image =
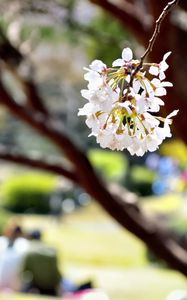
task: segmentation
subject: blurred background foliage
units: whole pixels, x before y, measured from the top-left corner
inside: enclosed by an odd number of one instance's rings
[[[46,174],[34,173],[29,173],[23,175],[15,176],[4,182],[1,187],[1,197],[2,199],[1,204],[4,208],[16,213],[36,213],[45,214],[50,212],[50,194],[55,191],[56,185],[57,183],[55,177]]]
[[[107,180],[114,180],[119,182],[124,180],[127,171],[128,163],[127,159],[123,154],[105,150],[99,149],[92,149],[88,152],[88,156],[90,160],[96,168],[100,174],[101,175]]]

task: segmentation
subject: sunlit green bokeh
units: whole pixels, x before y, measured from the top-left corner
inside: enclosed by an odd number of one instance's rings
[[[105,150],[97,149],[93,149],[89,151],[88,155],[90,160],[98,171],[102,175],[107,179],[115,179],[119,180],[123,178],[125,176],[128,163],[126,158],[123,154],[115,152]]]

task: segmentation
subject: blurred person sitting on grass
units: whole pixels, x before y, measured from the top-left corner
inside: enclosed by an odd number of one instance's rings
[[[5,236],[0,237],[0,289],[8,289],[16,291],[20,291],[26,293],[31,293],[55,296],[67,293],[75,293],[84,290],[93,288],[91,281],[87,281],[82,284],[77,285],[70,280],[62,276],[58,268],[57,254],[55,249],[45,245],[42,240],[42,235],[40,230],[34,230],[26,234],[23,233],[22,227],[15,224],[5,229]]]
[[[61,275],[58,269],[57,262],[57,257],[55,249],[47,247],[41,240],[41,235],[40,231],[32,231],[29,235],[25,235],[20,225],[14,224],[9,224],[4,231],[4,235],[0,239],[0,289],[7,289],[15,291],[35,292],[40,294],[53,295],[57,295],[59,286],[61,279]]]
[[[7,226],[4,231],[4,235],[0,237],[0,289],[20,290],[21,284],[19,275],[21,270],[21,267],[24,255],[27,250],[29,246],[29,242],[24,237],[23,231],[20,225],[12,223]]]
[[[48,295],[62,295],[66,293],[74,293],[93,288],[91,281],[87,281],[82,284],[77,285],[70,280],[61,275],[58,269],[57,258],[56,251],[52,248],[46,247],[41,241],[42,236],[40,230],[34,230],[28,234],[28,239],[32,242],[31,246],[24,259],[22,270],[23,284],[24,282],[22,291],[25,292],[36,293]]]
[[[22,283],[22,292],[36,293],[40,294],[57,296],[61,279],[61,275],[58,267],[57,258],[57,254],[55,249],[47,246],[41,241],[41,232],[38,230],[34,230],[28,234],[28,239],[30,242],[30,246],[24,257],[21,273]]]

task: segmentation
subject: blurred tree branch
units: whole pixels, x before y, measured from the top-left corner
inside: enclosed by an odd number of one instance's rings
[[[106,0],[91,0],[91,2],[98,5],[108,12],[110,13],[116,18],[132,32],[133,34],[138,35],[140,40],[145,41],[146,37],[144,32],[148,32],[151,28],[151,24],[150,20],[147,20],[147,16],[144,14],[143,16],[142,14],[138,6],[137,6],[126,1],[123,1],[123,5],[120,6],[113,4],[113,2]]]
[[[16,67],[14,66],[18,66],[23,59],[23,55],[19,52],[20,51],[11,45],[11,44],[5,35],[2,29],[0,27],[0,56],[1,60],[10,65]]]
[[[42,101],[41,97],[40,97],[38,92],[36,86],[32,80],[31,76],[27,75],[28,79],[24,78],[17,72],[17,68],[24,59],[24,56],[20,53],[19,49],[15,48],[10,42],[3,32],[1,28],[0,29],[0,57],[3,62],[3,67],[7,68],[20,82],[22,85],[28,101],[28,106],[41,112],[45,114],[46,115],[48,114],[47,110]]]
[[[22,89],[26,97],[26,105],[29,109],[29,107],[34,110],[41,113],[47,117],[48,115],[48,111],[46,107],[43,102],[42,98],[40,96],[36,85],[29,74],[28,73],[27,78],[22,76],[18,73],[16,68],[8,64],[6,64],[4,65],[5,69],[6,69],[12,73],[12,74],[18,81],[22,87]]]
[[[30,167],[35,169],[39,169],[59,175],[63,176],[70,180],[74,183],[79,184],[79,180],[78,177],[74,171],[69,170],[58,164],[48,162],[50,161],[44,161],[43,157],[38,157],[36,158],[30,155],[31,156],[26,156],[22,154],[20,154],[15,151],[11,151],[1,146],[0,149],[0,159],[14,163],[21,165]]]

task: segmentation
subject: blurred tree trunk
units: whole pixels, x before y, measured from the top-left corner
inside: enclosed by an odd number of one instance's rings
[[[59,148],[69,161],[70,165],[69,170],[62,165],[55,165],[43,160],[42,158],[36,160],[31,157],[27,157],[12,151],[7,153],[7,149],[0,148],[0,158],[9,161],[49,171],[66,177],[70,180],[80,185],[115,219],[125,228],[142,240],[157,256],[166,261],[169,266],[187,275],[187,251],[178,244],[174,236],[169,232],[160,227],[154,220],[148,218],[138,205],[136,197],[122,188],[114,186],[107,186],[95,173],[87,158],[58,127],[52,115],[45,107],[43,100],[37,93],[37,89],[33,81],[29,79],[20,78],[16,71],[16,67],[23,58],[16,49],[13,48],[5,36],[1,32],[1,67],[10,69],[19,79],[26,96],[26,102],[21,104],[17,103],[14,98],[4,85],[2,79],[0,83],[0,103],[19,119],[47,138]],[[178,83],[180,75],[185,80],[187,75],[184,71],[185,67],[181,59],[187,59],[187,55],[181,55],[182,50],[186,42],[177,44],[181,35],[186,34],[172,19],[170,15],[162,27],[162,32],[151,55],[151,59],[159,62],[166,51],[173,50],[172,65],[169,72],[169,79],[175,83],[175,91],[170,92],[167,102],[167,109],[177,108],[181,109],[178,120],[175,121],[177,133],[186,141],[185,128],[185,112],[186,108],[185,95],[185,85]],[[151,36],[155,18],[159,15],[166,1],[117,1],[122,4],[118,7],[110,1],[102,0],[93,0],[93,1],[113,14],[131,29],[138,39],[146,46],[148,37]],[[6,49],[9,49],[8,56]]]

